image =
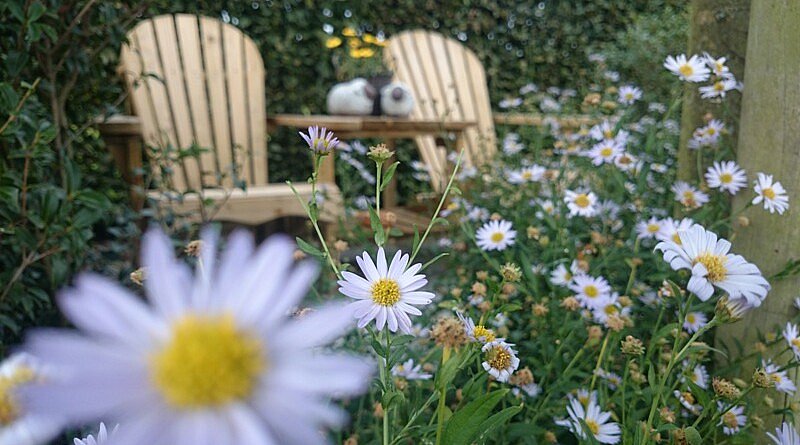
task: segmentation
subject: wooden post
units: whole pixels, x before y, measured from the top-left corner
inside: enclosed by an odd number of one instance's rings
[[[688,55],[708,53],[715,57],[727,57],[727,64],[740,81],[744,71],[744,60],[747,42],[748,19],[750,0],[693,0],[690,7],[690,22]],[[695,183],[703,178],[697,178],[696,157],[698,152],[688,149],[687,145],[695,129],[705,124],[704,116],[710,113],[713,117],[721,119],[730,127],[737,124],[736,120],[739,114],[740,99],[738,92],[731,92],[725,100],[724,105],[716,104],[706,99],[701,99],[698,88],[701,84],[687,82],[684,86],[685,90],[681,116],[681,133],[678,157],[678,179]],[[732,140],[735,146],[737,133],[733,133]]]
[[[760,171],[772,175],[786,187],[790,201],[790,209],[783,215],[771,214],[759,205],[749,209],[744,214],[749,221],[748,226],[736,225],[733,250],[758,266],[767,278],[783,270],[788,261],[800,259],[800,3],[796,0],[754,0],[751,9],[741,120],[737,159],[752,181]],[[743,345],[745,354],[752,352],[759,332],[776,332],[798,313],[793,306],[793,298],[800,296],[800,275],[794,275],[780,280],[770,279],[772,288],[762,306],[748,314],[743,321],[723,327],[718,331],[717,344],[737,355],[736,341]],[[734,201],[734,209],[742,209],[754,196],[751,189],[741,191]],[[758,364],[751,361],[740,368],[744,378]],[[780,419],[767,419],[767,429],[773,428]],[[771,392],[777,406],[783,404],[784,399]],[[789,372],[797,382],[797,368]],[[764,356],[771,357],[777,351],[770,351]]]

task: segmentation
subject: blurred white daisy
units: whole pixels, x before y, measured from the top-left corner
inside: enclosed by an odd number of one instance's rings
[[[729,407],[719,401],[717,403],[719,411],[728,410],[723,414],[721,416],[718,425],[723,427],[723,433],[726,435],[732,435],[739,432],[740,428],[744,427],[747,421],[747,418],[744,414],[745,406],[739,406]]]
[[[513,97],[515,98],[507,98],[502,100],[498,103],[499,107],[504,109],[511,108],[515,108],[520,106],[523,102],[522,98],[518,97]]]
[[[532,93],[537,92],[539,88],[536,84],[532,83],[529,83],[524,85],[519,89],[519,93],[523,95]]]
[[[708,187],[727,191],[733,196],[742,188],[746,186],[747,180],[745,171],[733,161],[716,162],[716,160],[713,165],[709,167],[705,175],[706,180]]]
[[[570,216],[580,215],[578,216],[590,217],[594,216],[597,212],[595,205],[597,202],[597,197],[592,191],[586,192],[566,190],[564,200],[568,207]]]
[[[434,297],[433,293],[419,290],[428,283],[425,275],[418,273],[423,266],[419,263],[409,266],[409,255],[398,250],[390,263],[387,264],[385,250],[380,246],[374,263],[367,251],[355,259],[364,277],[346,271],[342,272],[343,279],[338,281],[340,292],[346,296],[358,300],[349,304],[354,317],[358,319],[358,327],[362,328],[375,319],[377,331],[382,331],[385,325],[391,332],[401,331],[410,335],[413,327],[409,315],[420,316],[422,311],[415,307],[429,304]]]
[[[513,245],[514,245],[517,232],[514,230],[511,222],[503,220],[493,220],[486,223],[476,231],[476,241],[478,246],[482,249],[486,251],[496,250],[501,251]]]
[[[687,269],[693,273],[686,288],[699,297],[702,301],[706,301],[713,295],[715,286],[728,293],[731,300],[744,299],[750,307],[758,307],[771,287],[756,266],[746,261],[742,256],[729,253],[731,243],[724,239],[718,239],[717,235],[696,224],[686,231],[679,232],[681,244],[677,244],[671,241],[661,241],[654,249],[662,251],[665,259],[674,270]]]
[[[684,408],[694,415],[698,415],[703,409],[703,406],[697,403],[692,393],[688,391],[682,392],[675,389],[673,393]]]
[[[74,445],[97,445],[110,444],[110,439],[113,438],[117,431],[118,425],[109,433],[104,423],[101,422],[99,428],[98,432],[96,437],[90,434],[83,439],[74,438]]]
[[[800,435],[789,423],[784,422],[780,428],[776,428],[775,433],[776,434],[766,433],[772,441],[774,445],[800,445]]]
[[[47,378],[49,373],[39,360],[29,354],[23,352],[14,354],[9,357],[0,364],[0,445],[37,445],[48,442],[58,434],[62,426],[62,422],[55,421],[62,416],[43,415],[32,412],[24,406],[17,393],[23,386],[37,385]]]
[[[62,330],[33,331],[25,346],[59,372],[58,377],[25,389],[26,400],[37,414],[63,416],[74,426],[103,420],[124,423],[113,440],[116,445],[164,445],[206,442],[222,445],[258,445],[266,443],[307,444],[326,443],[324,428],[342,425],[347,415],[329,399],[359,394],[367,390],[373,365],[357,357],[320,351],[320,347],[342,336],[350,327],[350,309],[339,305],[320,308],[300,318],[290,319],[288,314],[308,292],[317,275],[318,265],[311,262],[294,263],[295,241],[275,236],[256,250],[251,237],[242,231],[231,235],[218,263],[216,256],[216,233],[205,230],[201,258],[204,271],[194,274],[174,257],[172,243],[161,231],[151,230],[143,237],[143,264],[149,272],[144,286],[150,305],[119,285],[95,275],[80,276],[75,288],[64,291],[58,300],[67,318],[82,332]]]
[[[605,120],[599,124],[594,125],[589,131],[589,136],[593,139],[598,141],[607,140],[611,140],[615,139],[615,126],[611,124],[608,120]]]
[[[675,200],[681,203],[685,207],[689,209],[695,209],[700,207],[709,201],[709,196],[695,187],[683,181],[676,181],[671,188],[671,189],[675,195]]]
[[[619,297],[617,293],[613,293],[603,298],[591,308],[593,320],[598,324],[605,325],[611,316],[623,317],[629,315],[630,311],[630,307],[623,307],[619,301]]]
[[[796,309],[800,310],[800,297],[795,297],[793,301],[794,305]]]
[[[575,296],[581,303],[584,307],[591,308],[598,307],[606,298],[610,296],[611,291],[611,287],[608,282],[604,277],[594,277],[584,274],[573,276],[573,280],[569,287],[576,294]]]
[[[618,102],[625,105],[630,105],[642,98],[642,90],[637,87],[629,85],[619,87],[618,98]]]
[[[707,65],[711,71],[715,76],[722,77],[726,77],[730,75],[730,69],[725,65],[726,57],[721,57],[716,59],[708,53],[704,53],[704,60]]]
[[[527,383],[529,384],[519,385],[511,389],[513,395],[518,396],[524,392],[528,397],[532,398],[536,398],[541,394],[542,390],[541,386],[535,383]]]
[[[684,372],[689,375],[681,375],[681,381],[685,382],[687,379],[702,389],[708,389],[709,375],[705,366],[698,364],[691,366],[688,360],[683,362]]]
[[[550,282],[555,285],[560,286],[567,286],[572,280],[574,275],[582,274],[582,272],[578,266],[578,261],[573,260],[569,269],[562,263],[557,266],[550,274]]]
[[[601,369],[596,369],[594,373],[599,377],[605,381],[608,386],[612,391],[616,389],[621,386],[622,382],[622,377],[615,373],[599,368]]]
[[[637,237],[640,239],[655,238],[662,230],[662,222],[658,218],[652,217],[646,221],[639,221],[636,226]]]
[[[786,341],[788,345],[792,350],[796,359],[800,361],[800,337],[797,325],[790,322],[787,322],[786,326],[783,332],[783,336]]]
[[[662,220],[662,229],[656,236],[657,239],[661,241],[670,241],[680,245],[681,243],[679,232],[687,230],[694,225],[694,221],[690,218],[684,218],[679,221],[677,221],[670,217]]]
[[[752,201],[752,204],[758,204],[763,202],[764,208],[771,213],[776,213],[783,214],[789,207],[788,196],[784,188],[781,183],[777,181],[773,181],[773,176],[762,173],[758,173],[758,177],[755,183],[754,189],[757,195]]]
[[[556,424],[567,427],[574,434],[580,439],[584,440],[590,435],[598,442],[605,444],[615,444],[619,442],[621,438],[621,430],[619,424],[610,420],[611,418],[611,413],[602,411],[594,399],[590,399],[586,405],[582,404],[580,400],[576,398],[571,398],[567,407],[567,411],[569,418],[562,420],[557,420]]]
[[[529,167],[524,167],[518,170],[511,171],[508,176],[508,182],[514,184],[518,184],[541,181],[546,171],[544,167],[537,165],[533,165]]]
[[[392,368],[391,372],[393,376],[403,378],[407,380],[428,380],[433,376],[429,373],[422,372],[422,366],[419,364],[415,364],[413,359],[407,359],[403,364],[398,363]]]
[[[729,90],[730,91],[736,89],[738,84],[736,80],[731,78],[720,78],[710,85],[698,87],[702,99],[724,98]]]
[[[481,349],[484,353],[484,360],[482,363],[483,368],[496,380],[500,382],[507,382],[510,377],[518,367],[520,362],[517,356],[517,352],[512,348],[513,344],[509,344],[501,339],[499,339],[486,343]]]
[[[592,159],[592,164],[596,166],[604,164],[613,164],[616,158],[624,152],[624,148],[614,139],[607,139],[601,141],[593,146],[587,153],[587,156]]]
[[[767,374],[773,382],[777,391],[788,394],[793,394],[796,390],[796,385],[788,375],[787,370],[782,370],[770,360],[764,361],[762,359],[762,366]]]
[[[689,333],[695,333],[707,324],[708,320],[706,315],[702,312],[688,312],[685,317],[683,324],[683,328]]]
[[[693,55],[687,60],[686,55],[682,54],[675,56],[668,56],[663,66],[682,80],[690,82],[701,82],[706,81],[709,77],[710,72],[703,62],[697,55]]]
[[[509,155],[512,155],[518,153],[524,149],[524,145],[519,138],[519,134],[512,132],[508,132],[505,136],[503,140],[503,152]]]
[[[487,328],[483,325],[476,325],[470,316],[464,316],[461,312],[456,312],[463,325],[465,333],[470,340],[474,342],[485,343],[496,341],[496,336],[492,330]]]

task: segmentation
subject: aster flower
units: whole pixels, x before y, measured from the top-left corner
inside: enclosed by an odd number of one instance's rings
[[[732,78],[722,78],[717,80],[711,85],[698,87],[702,98],[705,99],[724,98],[729,90],[730,91],[736,89],[738,84],[736,80]]]
[[[787,370],[782,370],[770,360],[762,361],[762,366],[769,377],[773,382],[777,391],[788,394],[793,394],[796,390],[796,385],[788,375]]]
[[[299,132],[300,135],[308,145],[309,148],[316,153],[323,154],[327,154],[335,150],[339,143],[338,138],[334,137],[333,132],[329,131],[324,127],[312,126],[308,127],[308,134]]]
[[[592,164],[596,166],[608,163],[613,164],[616,158],[624,152],[623,146],[613,139],[607,139],[596,144],[588,151],[587,156],[592,159]]]
[[[627,85],[619,87],[618,98],[618,102],[625,105],[630,105],[642,98],[642,90],[634,86]]]
[[[519,139],[519,134],[511,132],[507,133],[503,139],[503,153],[510,155],[516,154],[523,150],[525,146]]]
[[[706,315],[702,312],[688,312],[684,320],[683,324],[683,328],[689,333],[694,333],[698,331],[707,324],[708,320]]]
[[[709,201],[709,196],[695,187],[683,181],[676,181],[671,188],[671,189],[675,195],[675,200],[681,203],[685,207],[689,209],[695,209],[700,207]]]
[[[482,363],[483,368],[494,378],[500,382],[507,382],[511,376],[518,367],[520,362],[517,356],[517,352],[512,348],[513,344],[507,343],[501,339],[496,339],[485,344],[481,349],[485,354],[485,359]]]
[[[783,336],[787,343],[794,353],[795,359],[800,360],[800,337],[797,325],[787,322],[786,326],[783,332]]]
[[[705,177],[708,187],[727,191],[734,196],[741,188],[746,186],[746,174],[742,168],[732,161],[725,161],[721,162],[715,162],[706,172]]]
[[[495,341],[496,337],[493,331],[487,328],[483,325],[476,325],[470,317],[466,316],[457,311],[457,315],[463,324],[465,333],[472,342],[487,343]]]
[[[110,440],[116,433],[118,426],[117,426],[109,433],[104,423],[101,422],[99,428],[98,433],[96,437],[90,434],[83,439],[74,438],[74,445],[101,445],[110,444]]]
[[[415,364],[413,359],[409,359],[401,364],[397,364],[391,369],[392,376],[404,378],[406,380],[429,380],[432,376],[431,374],[422,372],[422,366],[419,364]]]
[[[697,403],[692,393],[688,391],[682,392],[674,389],[673,395],[678,399],[682,406],[692,414],[697,415],[703,410],[703,406]]]
[[[774,445],[800,445],[800,435],[789,423],[785,422],[780,427],[775,429],[775,434],[767,433],[770,439],[773,441]]]
[[[722,77],[730,77],[730,72],[729,68],[725,65],[726,57],[721,57],[718,59],[716,59],[708,53],[704,53],[704,61],[708,67],[715,76]]]
[[[564,200],[568,207],[570,216],[580,215],[578,216],[590,217],[594,216],[597,212],[595,205],[597,201],[597,197],[592,191],[584,192],[568,190],[567,189]]]
[[[744,299],[752,308],[760,305],[770,288],[769,283],[762,276],[757,266],[747,262],[742,256],[729,253],[731,245],[727,240],[718,239],[717,235],[696,224],[686,231],[679,232],[681,244],[677,244],[671,241],[662,241],[654,248],[663,252],[664,258],[674,270],[689,269],[693,273],[686,288],[705,302],[714,294],[714,287],[718,287],[729,294],[731,300]]]
[[[594,372],[597,376],[605,381],[608,386],[612,391],[619,387],[622,383],[622,377],[615,373],[600,368],[595,370]]]
[[[318,272],[318,265],[309,261],[293,265],[294,241],[274,236],[256,251],[251,237],[242,231],[232,235],[218,263],[216,257],[216,237],[213,231],[204,231],[202,252],[203,272],[194,274],[174,257],[170,240],[161,231],[151,230],[143,238],[143,262],[149,273],[144,285],[150,306],[125,288],[93,274],[80,276],[75,287],[61,293],[59,302],[64,313],[80,333],[65,329],[33,331],[25,345],[35,356],[48,358],[46,363],[60,374],[34,387],[25,388],[24,395],[32,410],[42,415],[63,416],[74,426],[104,420],[124,424],[114,438],[115,445],[167,445],[208,441],[220,445],[258,445],[266,443],[307,444],[326,443],[323,428],[343,424],[346,414],[330,402],[330,398],[359,394],[367,389],[373,365],[351,356],[318,350],[350,329],[349,309],[342,306],[327,306],[295,320],[287,315],[307,293]]]
[[[409,266],[409,255],[398,250],[388,265],[384,249],[379,247],[375,263],[367,252],[356,258],[358,266],[365,278],[348,271],[342,273],[343,279],[338,281],[340,293],[357,300],[349,305],[353,312],[353,316],[358,319],[358,327],[362,328],[375,319],[377,331],[382,331],[385,325],[392,332],[401,331],[409,335],[413,329],[409,315],[419,316],[422,312],[414,306],[428,305],[434,297],[433,293],[419,290],[428,283],[425,275],[418,273],[423,265],[419,263]]]
[[[648,221],[639,221],[636,226],[637,238],[641,239],[654,238],[662,231],[662,223],[659,219],[655,217],[651,217]]]
[[[681,381],[685,382],[687,379],[699,387],[703,389],[708,389],[709,377],[708,371],[705,366],[698,364],[692,367],[689,361],[683,361],[684,372],[688,371],[688,376],[684,375],[681,376]]]
[[[697,55],[693,55],[687,60],[686,55],[682,54],[677,56],[668,56],[663,66],[674,74],[678,76],[680,80],[691,82],[701,82],[706,81],[709,77],[710,72],[701,59]]]
[[[499,107],[505,109],[510,108],[514,108],[518,107],[523,104],[523,99],[519,97],[516,97],[512,98],[508,98],[501,100],[498,104]]]
[[[568,427],[570,431],[580,439],[586,439],[590,433],[594,439],[603,444],[614,444],[619,443],[621,436],[621,431],[620,426],[616,422],[610,421],[611,413],[602,411],[595,400],[591,400],[585,405],[581,403],[577,398],[571,398],[567,407],[567,411],[569,418],[563,420],[555,421],[557,425]]]
[[[608,120],[605,120],[599,124],[594,125],[589,131],[589,136],[593,139],[598,141],[607,140],[611,140],[615,139],[615,126],[611,124]]]
[[[50,416],[38,414],[32,411],[19,400],[19,390],[27,385],[37,385],[48,377],[49,371],[40,360],[29,354],[23,352],[14,354],[0,364],[0,444],[7,445],[36,445],[48,442],[58,434],[63,423],[57,420],[62,416]]]
[[[518,170],[512,171],[509,174],[508,179],[509,183],[518,184],[541,181],[546,171],[544,167],[538,165],[534,165],[529,167],[524,167]]]
[[[617,293],[613,293],[599,300],[596,304],[591,307],[593,320],[597,323],[605,326],[611,316],[623,317],[629,315],[630,311],[630,307],[623,307],[619,301],[619,296]]]
[[[758,177],[755,183],[754,189],[757,195],[752,201],[752,204],[756,205],[763,202],[764,208],[771,213],[777,213],[782,215],[789,207],[788,196],[784,188],[781,183],[777,181],[773,181],[773,176],[762,173],[758,173]]]
[[[576,293],[576,297],[584,307],[591,308],[598,307],[606,298],[610,296],[611,291],[611,287],[608,282],[604,277],[593,277],[585,274],[574,276],[572,283],[568,286],[572,291]]]
[[[574,275],[582,274],[584,272],[579,267],[577,261],[573,260],[568,270],[564,264],[560,264],[550,273],[550,282],[555,285],[560,286],[567,286],[572,280]]]
[[[512,229],[512,223],[504,220],[497,221],[493,220],[488,222],[476,231],[476,241],[478,246],[482,249],[487,251],[496,250],[501,251],[513,245],[514,245],[517,232]]]
[[[657,239],[661,241],[670,241],[680,245],[681,243],[679,232],[687,230],[696,223],[690,218],[684,218],[678,221],[670,217],[662,220],[662,229],[656,236]]]
[[[747,418],[744,414],[745,406],[734,406],[729,409],[726,405],[719,401],[717,401],[719,411],[727,410],[725,413],[721,415],[718,425],[723,427],[723,433],[726,435],[732,435],[738,433],[741,427],[744,427],[747,421]]]

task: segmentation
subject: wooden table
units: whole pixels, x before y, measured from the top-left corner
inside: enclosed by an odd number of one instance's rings
[[[301,129],[306,129],[310,126],[317,126],[324,127],[334,132],[337,137],[342,140],[365,138],[380,138],[392,152],[396,149],[396,139],[412,139],[419,136],[432,136],[453,135],[455,139],[455,147],[458,151],[463,143],[465,130],[476,125],[476,121],[449,121],[409,118],[400,118],[384,116],[347,116],[313,115],[279,114],[267,118],[268,128],[283,127],[291,127]],[[397,175],[394,175],[383,194],[383,203],[386,208],[397,207]],[[332,162],[325,168],[333,168]]]

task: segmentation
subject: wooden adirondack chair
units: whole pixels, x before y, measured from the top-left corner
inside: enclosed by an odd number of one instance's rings
[[[160,16],[140,22],[128,35],[129,42],[121,51],[121,70],[130,93],[131,105],[140,125],[142,138],[149,146],[186,148],[195,145],[209,149],[196,157],[187,157],[173,164],[172,182],[177,192],[193,191],[181,201],[168,203],[179,212],[194,214],[198,219],[201,200],[210,198],[219,206],[212,219],[256,225],[281,216],[304,216],[305,212],[287,184],[268,183],[265,75],[263,61],[255,43],[235,27],[213,18],[182,14]],[[330,223],[342,213],[340,193],[334,182],[333,169],[329,166],[319,175],[327,198],[319,219]],[[311,186],[303,181],[294,186],[305,201],[311,198]],[[126,131],[115,131],[113,121],[101,127],[101,131],[118,137]],[[247,189],[235,188],[234,178],[244,180]],[[131,119],[116,120],[131,124]]]
[[[388,39],[384,52],[384,62],[394,73],[394,79],[406,83],[411,89],[416,101],[411,118],[438,119],[445,121],[475,121],[477,125],[465,130],[466,165],[479,166],[491,159],[497,151],[495,123],[510,125],[542,125],[543,119],[542,115],[504,114],[493,114],[489,95],[486,75],[482,64],[473,52],[458,41],[435,32],[420,30],[411,30],[399,33]],[[433,136],[422,136],[415,139],[423,162],[427,164],[433,188],[439,192],[446,183],[448,171],[445,148],[437,145]],[[592,119],[586,115],[559,119],[562,125],[573,127],[591,123]]]

